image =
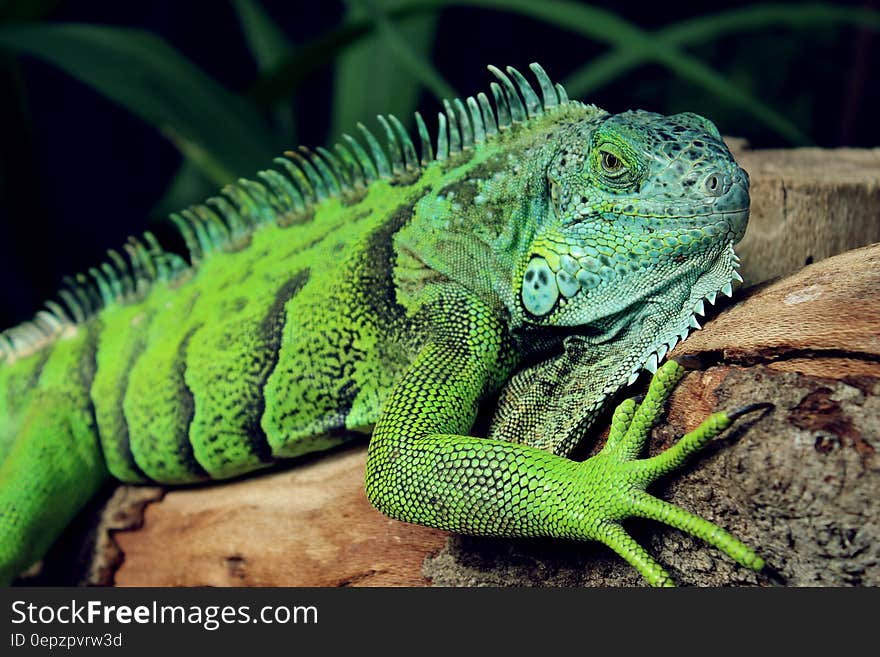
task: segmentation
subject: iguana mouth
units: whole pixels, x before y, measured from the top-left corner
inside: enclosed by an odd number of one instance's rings
[[[648,219],[655,218],[696,219],[716,217],[738,216],[743,214],[748,215],[750,210],[748,206],[744,208],[731,210],[704,212],[687,214],[681,213],[670,214],[648,213],[624,212],[615,210],[611,213],[636,218],[644,218]]]

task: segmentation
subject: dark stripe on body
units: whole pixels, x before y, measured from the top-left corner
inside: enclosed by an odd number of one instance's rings
[[[268,359],[263,368],[261,378],[258,385],[259,390],[256,407],[247,420],[245,427],[252,449],[262,463],[274,461],[271,447],[261,421],[265,411],[265,387],[279,360],[283,332],[286,322],[286,304],[295,297],[307,283],[310,277],[311,270],[307,268],[298,272],[288,279],[276,293],[274,301],[261,322],[258,331],[262,343],[267,351]]]
[[[91,395],[92,386],[98,369],[97,358],[99,336],[104,327],[98,320],[94,318],[84,326],[87,333],[84,341],[81,365],[78,372],[82,392],[87,406],[86,410],[89,416],[89,422],[96,441],[98,442],[98,451],[101,452],[99,431],[95,407]]]
[[[268,379],[275,386],[309,391],[310,400],[287,400],[265,410],[263,422],[288,437],[274,437],[272,442],[283,453],[296,444],[303,454],[312,451],[307,445],[311,440],[320,446],[327,437],[351,434],[346,427],[355,401],[361,392],[356,376],[359,366],[366,363],[394,366],[402,361],[400,351],[407,351],[406,310],[396,299],[393,269],[396,262],[396,253],[393,242],[394,236],[413,216],[415,204],[430,190],[426,189],[385,217],[378,224],[347,242],[348,256],[339,259],[341,285],[328,288],[324,312],[326,320],[315,312],[303,317],[289,317],[295,337],[289,353],[278,359]],[[365,329],[380,338],[374,353],[364,353],[360,338]],[[329,248],[325,256],[334,257]]]
[[[396,252],[394,246],[394,237],[413,217],[415,205],[431,190],[425,189],[417,198],[406,204],[401,206],[382,224],[375,229],[367,236],[365,252],[366,261],[365,266],[366,274],[353,282],[358,297],[364,300],[366,307],[372,310],[380,321],[389,323],[389,329],[402,330],[406,313],[406,309],[397,302],[393,271],[396,260]]]
[[[203,325],[199,324],[190,329],[185,335],[178,348],[176,357],[173,364],[173,369],[178,379],[178,393],[180,402],[183,409],[183,423],[185,430],[183,434],[178,436],[178,453],[182,462],[190,473],[198,478],[207,479],[209,475],[196,459],[189,438],[191,426],[195,415],[195,407],[194,396],[185,379],[188,346],[191,339]]]
[[[131,449],[129,429],[123,407],[127,397],[132,373],[135,364],[145,350],[147,345],[146,336],[154,314],[152,312],[143,324],[143,330],[138,333],[140,337],[135,344],[128,359],[120,396],[118,398],[118,416],[121,421],[118,426],[120,432],[116,439],[119,450],[128,464],[136,474],[146,480],[150,479],[141,469],[135,460]]]
[[[14,377],[9,380],[12,385],[8,386],[6,391],[7,397],[7,406],[12,416],[22,411],[22,403],[30,399],[30,392],[34,390],[37,386],[46,364],[54,351],[56,342],[52,342],[37,353],[37,361],[32,371],[25,377]]]
[[[352,281],[354,296],[367,312],[385,337],[379,344],[380,353],[371,355],[385,364],[393,361],[388,355],[388,349],[407,349],[407,331],[406,308],[397,302],[394,269],[396,261],[396,251],[394,245],[394,237],[413,217],[415,206],[430,190],[426,188],[416,198],[398,207],[390,217],[367,235],[363,253],[363,274]],[[340,434],[346,431],[347,418],[361,389],[355,380],[351,379],[343,384],[338,391],[337,408],[341,424]]]

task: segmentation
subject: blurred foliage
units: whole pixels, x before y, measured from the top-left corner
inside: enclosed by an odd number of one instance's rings
[[[47,63],[121,106],[165,136],[180,153],[179,166],[152,214],[161,214],[201,199],[222,183],[256,172],[303,131],[296,108],[315,103],[314,86],[304,93],[311,77],[329,67],[333,74],[322,105],[327,116],[325,138],[311,133],[305,143],[318,144],[335,139],[360,121],[370,124],[377,113],[394,113],[407,123],[425,96],[450,97],[457,93],[445,76],[460,80],[454,65],[463,55],[437,56],[438,50],[467,52],[469,37],[492,42],[494,29],[514,20],[528,20],[540,38],[572,44],[567,77],[561,78],[572,97],[588,99],[605,89],[619,89],[635,105],[671,112],[689,109],[709,114],[725,131],[781,144],[809,145],[823,91],[820,81],[805,79],[792,86],[792,71],[813,52],[824,52],[844,35],[880,32],[880,12],[867,7],[821,3],[758,4],[725,8],[663,24],[642,24],[637,11],[622,5],[555,0],[347,0],[337,4],[338,21],[319,32],[292,39],[290,26],[273,19],[271,1],[229,0],[211,5],[216,14],[232,22],[253,60],[254,77],[237,92],[188,58],[157,33],[131,26],[55,21],[56,13],[70,4],[56,0],[0,0],[0,96],[2,103],[0,205],[19,210],[31,203],[39,177],[22,57]],[[851,74],[856,88],[867,74],[829,60],[824,80]],[[26,239],[21,227],[9,225],[0,237],[0,260],[13,254],[1,244]],[[841,98],[839,138],[852,137],[847,121],[846,98]],[[25,267],[24,274],[37,276],[35,266]],[[311,4],[301,3],[301,11],[310,11]],[[205,29],[214,29],[206,16]]]

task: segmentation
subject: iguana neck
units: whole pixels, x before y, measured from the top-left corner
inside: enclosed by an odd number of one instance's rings
[[[426,283],[441,281],[455,283],[512,318],[518,314],[518,294],[515,288],[517,271],[530,243],[547,219],[546,165],[555,153],[558,133],[566,129],[572,120],[588,120],[605,114],[596,108],[572,102],[545,116],[531,119],[529,125],[516,127],[493,142],[462,156],[458,161],[447,162],[440,182],[416,204],[412,220],[395,238],[398,260],[394,268],[399,300],[406,305],[417,304]]]

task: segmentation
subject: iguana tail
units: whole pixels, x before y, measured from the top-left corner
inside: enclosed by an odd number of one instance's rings
[[[95,332],[82,327],[77,333],[55,343],[52,348],[43,350],[13,363],[0,363],[0,585],[7,585],[15,576],[42,557],[64,528],[96,492],[108,476],[98,439],[89,390],[94,371]]]

